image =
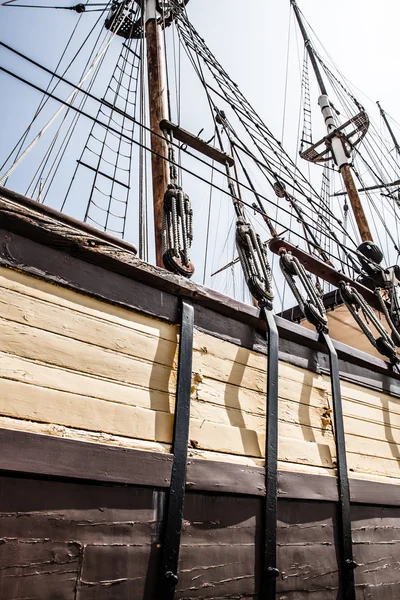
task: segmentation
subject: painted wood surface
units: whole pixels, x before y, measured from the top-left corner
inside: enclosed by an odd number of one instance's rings
[[[177,358],[178,330],[177,326],[111,305],[8,269],[0,269],[0,422],[1,426],[165,452],[169,451],[172,433]],[[195,334],[190,436],[191,456],[261,465],[265,443],[266,356],[211,336],[198,330]],[[335,453],[331,414],[330,382],[327,377],[280,361],[279,370],[279,455],[280,467],[303,471],[334,473]],[[394,482],[399,479],[400,399],[343,382],[344,410],[349,469],[357,476],[390,478]]]
[[[156,600],[159,559],[162,549],[162,516],[165,511],[166,493],[156,489],[125,486],[1,476],[0,481],[0,525],[1,529],[0,562],[0,597],[9,600],[41,599],[50,600]],[[189,492],[186,498],[176,600],[219,600],[256,598],[260,587],[262,515],[262,499],[232,495],[205,494]],[[277,599],[282,600],[341,600],[337,551],[335,503],[280,499],[278,505],[278,564],[281,574],[277,581]],[[357,600],[398,600],[400,548],[398,541],[399,508],[353,505],[352,512],[355,557],[359,565],[356,571]]]

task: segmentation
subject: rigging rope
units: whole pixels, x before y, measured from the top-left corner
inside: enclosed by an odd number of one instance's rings
[[[0,185],[3,185],[8,178],[37,143],[64,109],[65,107],[61,106],[36,136],[24,151],[8,170],[3,177],[0,178]],[[119,29],[125,20],[122,19],[115,31],[112,34],[109,40],[105,45],[98,53],[88,69],[75,87],[74,91],[70,94],[66,100],[66,103],[74,103],[80,89],[90,74],[95,68],[110,45],[117,34]]]

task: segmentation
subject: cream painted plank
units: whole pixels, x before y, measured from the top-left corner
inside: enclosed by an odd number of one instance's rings
[[[347,451],[356,454],[386,459],[398,462],[400,467],[400,449],[398,444],[387,441],[383,441],[361,437],[357,435],[346,433],[346,447]]]
[[[20,324],[0,319],[0,350],[15,355],[80,372],[85,372],[93,375],[104,376],[109,379],[157,390],[174,392],[176,376],[176,372],[163,365],[144,361],[82,342]]]
[[[172,412],[175,402],[175,394],[143,388],[131,384],[112,381],[102,377],[79,373],[63,368],[42,363],[10,354],[0,352],[0,376],[9,379],[38,386],[104,400],[148,408],[164,412]]]
[[[21,273],[13,270],[0,267],[0,287],[11,290],[27,296],[70,309],[75,312],[79,312],[85,315],[90,315],[99,319],[134,329],[153,336],[158,336],[166,340],[176,342],[176,326],[157,319],[145,316],[137,312],[114,305],[68,289]]]
[[[298,463],[304,465],[333,468],[332,450],[327,444],[313,443],[288,438],[280,437],[278,447],[278,459],[283,462]]]
[[[214,423],[192,419],[190,429],[190,438],[195,446],[208,450],[214,450],[219,452],[244,455],[255,457],[263,457],[265,448],[265,431],[260,432],[242,428],[221,425]],[[282,422],[279,426],[279,460],[301,461],[306,447],[309,455],[314,457],[312,465],[329,466],[325,458],[332,455],[334,448],[333,438],[331,434],[309,428]],[[300,455],[298,445],[302,450]],[[288,443],[290,439],[292,446]]]
[[[171,445],[162,443],[136,439],[99,432],[77,429],[60,425],[50,424],[0,416],[0,428],[38,434],[43,435],[47,435],[80,441],[128,448],[139,449],[144,451],[164,453],[170,453]]]
[[[391,414],[387,412],[387,424],[358,419],[345,416],[345,432],[359,437],[384,442],[391,443],[400,446],[400,428],[392,427],[390,423]]]
[[[233,362],[230,356],[227,358],[221,354],[221,356],[212,355],[212,360],[210,360],[210,354],[195,350],[193,358],[193,370],[200,377],[206,377],[231,384],[265,393],[266,387],[266,368],[263,370],[257,369],[242,362]],[[322,393],[326,393],[327,385],[321,376],[305,371],[301,372],[294,369],[289,369],[286,363],[279,362],[279,376],[290,381],[297,381],[301,384],[305,385],[310,384]],[[237,356],[241,355],[240,350],[245,350],[232,344],[229,345],[237,349]],[[246,351],[247,355],[251,351]],[[266,358],[264,358],[266,367]]]
[[[101,431],[122,436],[161,442],[170,443],[172,438],[173,416],[169,414],[80,396],[3,379],[1,382],[0,413],[5,416],[61,425],[93,431]]]
[[[347,459],[350,477],[352,476],[352,472],[357,473],[364,473],[372,476],[372,478],[376,475],[389,477],[399,479],[400,477],[400,468],[398,462],[377,457],[351,453],[347,453]]]
[[[266,424],[265,409],[258,414],[251,412],[244,411],[239,408],[209,402],[208,400],[200,400],[198,394],[191,402],[191,413],[193,417],[203,419],[215,423],[256,430],[262,432],[265,428]],[[320,430],[327,430],[332,431],[331,416],[322,408],[319,409],[281,399],[279,399],[279,421],[292,424],[301,425]]]
[[[5,353],[0,353],[0,371],[3,377],[39,386],[105,400],[166,412],[172,412],[175,400],[174,395],[120,383],[89,375],[85,375]],[[262,431],[265,427],[265,394],[249,393],[251,402],[254,395],[258,403],[252,412],[242,410],[241,395],[247,391],[236,387],[239,402],[238,406],[226,391],[227,386],[218,382],[219,396],[215,389],[216,381],[208,380],[212,385],[214,403],[210,401],[210,395],[201,386],[192,388],[192,417],[209,420],[217,423],[249,428]],[[281,420],[320,428],[324,428],[325,407],[323,402],[316,408],[281,399],[279,405],[279,416]],[[248,402],[247,408],[254,408]]]
[[[351,383],[345,381],[341,382],[342,397],[346,400],[353,401],[359,404],[365,404],[369,406],[379,408],[400,414],[400,398],[381,392]],[[327,382],[329,382],[328,378],[325,376]]]
[[[195,353],[200,356],[207,357],[222,358],[230,362],[236,362],[242,365],[257,369],[263,372],[266,370],[267,357],[264,355],[221,339],[205,333],[195,328],[194,335],[194,341],[193,345]]]
[[[241,410],[257,414],[265,414],[266,394],[265,390],[261,392],[243,387],[234,385],[213,379],[194,373],[193,380],[193,390],[198,398],[202,400],[235,408],[241,408]],[[312,408],[317,408],[328,407],[329,403],[328,397],[326,393],[307,386],[284,380],[280,377],[279,380],[279,395],[281,399],[290,400],[308,405]]]
[[[94,431],[100,431],[111,434],[166,443],[170,443],[172,437],[173,415],[94,399],[4,379],[1,382],[0,412],[3,416],[36,421]],[[265,435],[252,430],[229,426],[220,425],[193,418],[190,427],[190,438],[197,447],[227,453],[259,457],[264,453]],[[306,445],[309,457],[306,462],[323,466],[324,457],[330,453],[328,444],[333,442],[319,432],[289,424],[283,424],[280,430],[282,436],[290,436],[292,446],[286,441],[285,452],[281,459],[296,462],[303,460]],[[299,443],[302,451],[299,455],[298,447]],[[315,456],[321,456],[318,463]],[[315,446],[313,451],[310,446]]]
[[[18,323],[30,325],[36,328],[55,333],[74,339],[119,352],[174,367],[177,348],[177,343],[161,338],[158,330],[154,327],[156,335],[150,335],[122,325],[118,323],[111,323],[99,318],[34,298],[0,287],[0,314],[2,318]]]
[[[386,408],[372,406],[364,403],[360,403],[343,398],[343,408],[345,416],[349,418],[357,419],[361,422],[359,428],[363,428],[365,423],[383,425],[396,429],[400,429],[400,414],[389,410]]]
[[[194,342],[194,351],[201,356],[205,357],[210,355],[216,358],[225,360],[231,363],[236,362],[245,366],[256,369],[262,373],[266,373],[267,359],[265,355],[238,346],[233,343],[225,341],[195,329]],[[280,362],[279,367],[279,374],[281,378],[286,378],[290,381],[296,381],[309,386],[326,391],[328,387],[327,383],[321,375],[309,371],[284,362]],[[206,374],[210,377],[212,375]]]

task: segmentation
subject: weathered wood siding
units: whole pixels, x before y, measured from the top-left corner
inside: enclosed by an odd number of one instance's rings
[[[164,491],[126,486],[77,483],[42,479],[2,476],[0,480],[0,597],[9,600],[155,600],[158,562],[162,547],[161,518],[166,497]],[[177,600],[219,600],[256,598],[260,582],[260,546],[262,526],[262,499],[242,496],[189,493],[186,500],[180,562],[180,577],[176,595]],[[281,573],[277,583],[279,600],[341,600],[335,533],[336,507],[334,503],[285,500],[279,500],[278,528],[278,563]],[[357,600],[399,600],[400,592],[398,524],[400,509],[371,506],[352,506],[355,559],[360,565],[356,571]]]
[[[0,427],[12,428],[168,452],[172,435],[178,335],[178,327],[89,297],[3,267],[0,271]],[[195,330],[190,439],[192,456],[261,465],[265,443],[266,356]],[[282,362],[279,369],[279,457],[281,469],[334,473],[335,451],[331,417],[330,383],[328,377]],[[400,402],[397,398],[343,382],[344,409],[349,468],[356,476],[399,479]]]

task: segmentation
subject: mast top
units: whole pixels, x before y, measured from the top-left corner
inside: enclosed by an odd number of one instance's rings
[[[316,56],[315,51],[313,47],[307,31],[304,24],[302,19],[300,10],[297,4],[296,0],[290,0],[294,10],[297,21],[303,37],[305,46],[309,55],[318,83],[321,95],[327,96],[327,91]]]
[[[160,25],[164,27],[170,26],[173,21],[173,17],[170,0],[113,0],[108,16],[105,22],[105,28],[126,39],[141,39],[144,35],[144,20],[156,18]],[[181,0],[182,6],[186,6],[189,0]],[[151,16],[145,15],[148,9]],[[137,8],[140,7],[140,12]]]

